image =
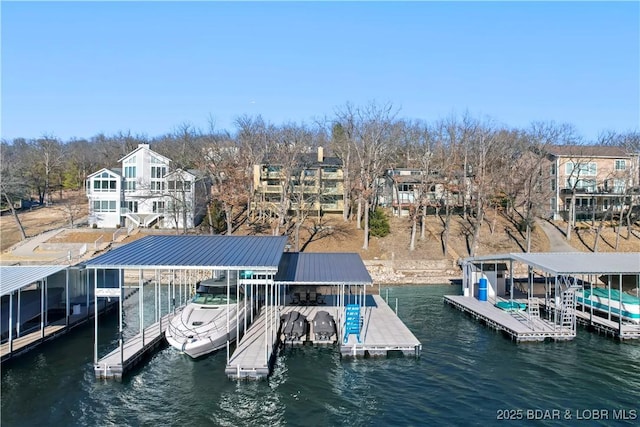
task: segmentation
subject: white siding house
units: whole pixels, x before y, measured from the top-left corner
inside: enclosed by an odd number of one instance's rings
[[[86,183],[86,190],[89,201],[89,225],[97,224],[98,227],[114,228],[121,223],[120,214],[120,207],[124,199],[123,186],[123,180],[120,171],[116,169],[111,170],[104,168],[88,176]]]
[[[195,171],[176,170],[166,175],[166,180],[167,188],[164,207],[163,227],[168,228],[183,228],[186,222],[186,228],[191,228],[202,220],[206,211],[202,208],[207,206],[197,201],[206,197],[206,192],[210,190],[209,186],[203,185],[203,180],[199,178],[199,173]]]
[[[199,224],[204,216],[211,186],[195,171],[171,170],[171,160],[151,150],[148,144],[139,144],[138,148],[125,156],[120,161],[122,166],[121,170],[103,169],[87,177],[87,196],[89,200],[89,224],[102,228],[111,228],[119,226],[135,227],[182,228],[191,228]]]

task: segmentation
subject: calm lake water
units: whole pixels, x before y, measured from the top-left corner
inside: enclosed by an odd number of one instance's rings
[[[399,300],[399,315],[424,345],[421,358],[403,357],[343,360],[334,348],[311,348],[289,349],[279,356],[273,375],[265,382],[237,382],[228,380],[224,373],[225,351],[194,361],[170,348],[164,348],[122,382],[95,380],[93,370],[93,324],[78,329],[2,367],[1,382],[1,426],[202,426],[213,425],[232,426],[277,425],[300,426],[482,425],[534,423],[536,418],[547,418],[546,425],[566,425],[568,417],[577,425],[638,425],[640,421],[640,342],[623,343],[579,329],[577,339],[570,342],[517,344],[443,303],[442,295],[459,293],[459,286],[391,287],[390,306]],[[101,321],[103,349],[116,338],[117,317],[112,315]]]

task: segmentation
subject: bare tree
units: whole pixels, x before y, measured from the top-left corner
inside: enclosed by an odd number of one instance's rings
[[[343,177],[343,221],[348,222],[351,212],[351,195],[353,191],[353,173],[354,169],[353,166],[352,145],[354,131],[352,119],[352,115],[346,115],[343,122],[334,122],[331,129],[332,139],[331,146],[333,151],[342,162]]]
[[[269,142],[274,131],[273,126],[265,122],[260,115],[254,118],[245,115],[236,119],[235,124],[237,128],[236,141],[239,147],[239,154],[241,163],[247,176],[252,176],[254,167],[263,163],[268,150]],[[253,210],[252,205],[256,206],[258,211],[257,214],[258,218],[263,219],[264,215],[264,204],[255,198],[260,196],[256,188],[253,180],[249,180],[243,188],[247,194],[247,216],[254,220],[256,219],[256,212]]]
[[[358,183],[356,187],[358,194],[358,218],[362,211],[364,224],[363,241],[363,249],[369,249],[369,215],[371,207],[374,206],[377,195],[377,181],[383,172],[393,151],[395,141],[393,135],[396,112],[391,104],[378,105],[372,102],[364,107],[354,109],[348,105],[342,111],[338,112],[338,123],[353,123],[354,134],[353,145],[353,151],[358,169]]]
[[[14,146],[10,146],[3,140],[0,144],[0,190],[2,198],[7,204],[15,221],[21,236],[22,240],[26,240],[27,236],[18,214],[14,206],[14,201],[22,199],[25,195],[25,190],[24,179],[20,174],[22,170],[20,163],[21,161]]]
[[[44,176],[44,191],[46,199],[46,203],[50,203],[52,201],[51,194],[53,176],[60,171],[64,157],[64,149],[59,140],[54,137],[47,135],[35,140],[35,146],[39,159],[39,163],[42,169]]]
[[[213,183],[212,190],[212,198],[220,203],[224,212],[226,225],[226,235],[232,235],[234,228],[234,213],[245,208],[249,196],[247,192],[247,183],[251,180],[247,173],[247,167],[243,164],[240,152],[240,148],[231,138],[219,137],[217,143],[209,145],[206,149],[206,153],[204,157],[207,163],[203,165],[210,175]]]

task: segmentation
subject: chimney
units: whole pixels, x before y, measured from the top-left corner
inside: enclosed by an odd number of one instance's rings
[[[324,157],[323,148],[324,147],[320,146],[318,148],[318,154],[317,158],[318,162],[322,162],[324,161]]]
[[[147,143],[139,143],[138,146],[138,148],[145,148],[149,149],[149,144]]]

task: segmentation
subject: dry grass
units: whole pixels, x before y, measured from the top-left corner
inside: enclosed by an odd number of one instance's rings
[[[440,218],[432,216],[427,217],[425,239],[417,237],[415,250],[409,251],[410,235],[410,223],[408,218],[390,218],[392,233],[384,238],[371,237],[368,250],[363,250],[363,231],[355,228],[355,222],[343,223],[341,215],[323,217],[322,229],[315,227],[311,221],[301,229],[300,248],[307,252],[357,252],[364,259],[395,259],[399,260],[444,259],[455,259],[468,256],[472,237],[471,223],[458,216],[452,218],[449,240],[449,249],[445,255],[442,248],[441,238],[443,223]],[[481,230],[481,241],[477,255],[524,251],[526,245],[524,235],[517,231],[515,225],[503,216],[490,213]],[[72,194],[52,206],[19,213],[28,236],[33,236],[48,230],[69,226],[61,207],[61,203],[76,203],[83,206],[86,215],[86,198],[81,194]],[[50,243],[93,243],[102,236],[103,242],[110,242],[113,231],[84,228],[64,231],[52,239]],[[2,252],[20,241],[19,232],[12,216],[7,215],[0,217]],[[575,232],[571,244],[580,251],[592,251],[596,229],[589,227]],[[629,238],[624,227],[618,245],[618,252],[640,251],[640,227],[636,225]],[[598,250],[602,252],[615,251],[616,228],[604,226]],[[549,250],[549,241],[542,230],[535,228],[533,232],[531,252],[544,252]],[[128,242],[155,232],[155,230],[147,230],[127,238]],[[255,234],[255,229],[241,227],[237,234]],[[265,227],[259,234],[270,235],[270,227]],[[561,230],[565,228],[564,223],[556,223]]]
[[[28,237],[32,237],[47,231],[69,226],[69,221],[67,213],[69,208],[78,209],[78,218],[85,218],[88,213],[88,205],[86,197],[83,192],[64,192],[61,200],[57,192],[54,196],[53,205],[46,207],[41,207],[30,210],[22,211],[18,215]],[[13,216],[10,213],[0,216],[0,250],[3,252],[10,248],[21,241],[19,229]]]

